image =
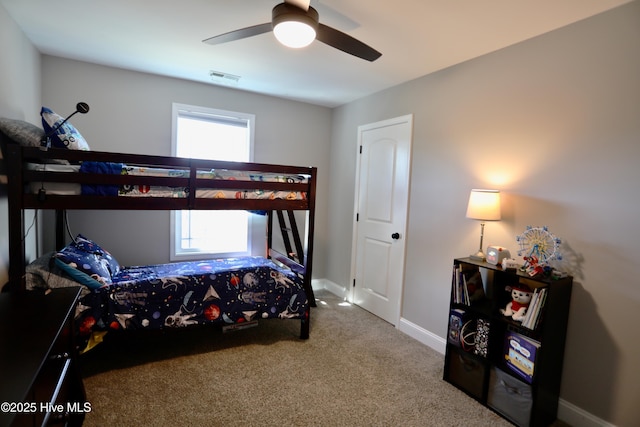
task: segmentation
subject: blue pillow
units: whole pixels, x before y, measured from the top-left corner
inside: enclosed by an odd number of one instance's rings
[[[118,273],[120,269],[119,263],[106,251],[102,249],[99,245],[82,235],[78,235],[75,240],[60,251],[54,255],[56,262],[61,261],[57,264],[78,281],[93,289],[102,286],[112,284],[112,276]],[[73,270],[83,273],[83,275],[75,275]]]
[[[75,150],[82,150],[86,151],[90,150],[89,145],[76,128],[69,122],[64,123],[63,125],[56,129],[57,126],[65,119],[48,108],[43,106],[40,113],[45,134],[50,134],[55,128],[55,132],[50,136],[52,147]]]
[[[96,243],[80,234],[78,234],[75,240],[72,244],[77,248],[85,252],[95,254],[100,257],[102,264],[106,266],[111,276],[113,276],[120,271],[120,264],[110,253],[102,248]]]

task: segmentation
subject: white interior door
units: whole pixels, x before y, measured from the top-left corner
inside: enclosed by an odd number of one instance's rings
[[[353,302],[394,325],[397,325],[400,314],[404,269],[406,227],[408,206],[412,128],[412,114],[397,118],[358,127],[358,157],[355,211],[356,222],[354,229],[354,261]]]

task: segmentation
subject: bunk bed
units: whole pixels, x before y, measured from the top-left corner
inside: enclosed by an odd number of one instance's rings
[[[25,209],[56,211],[56,252],[46,260],[39,259],[33,262],[58,275],[61,267],[69,274],[69,266],[79,268],[76,264],[60,265],[68,248],[84,250],[97,256],[110,274],[86,275],[99,285],[85,284],[76,315],[77,329],[86,334],[113,329],[149,329],[214,323],[229,327],[258,319],[277,318],[300,319],[300,338],[309,337],[310,310],[315,304],[311,282],[314,228],[316,168],[252,163],[226,162],[158,156],[20,146],[0,132],[7,178],[9,234],[9,281],[5,288],[25,290],[37,287],[31,280],[25,256]],[[108,251],[81,235],[65,247],[65,210],[244,210],[266,215],[266,257],[252,257],[123,268]],[[306,211],[306,238],[302,240],[294,211]],[[277,239],[284,250],[274,250],[274,231],[283,233]],[[178,304],[169,306],[168,299]],[[67,277],[60,284],[66,287]]]

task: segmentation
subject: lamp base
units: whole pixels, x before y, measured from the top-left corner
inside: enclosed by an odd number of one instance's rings
[[[482,251],[478,251],[478,252],[469,256],[470,259],[483,262],[486,260],[486,256],[485,255]]]

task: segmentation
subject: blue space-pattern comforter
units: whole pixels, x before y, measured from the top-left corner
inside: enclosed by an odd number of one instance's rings
[[[112,284],[91,291],[80,299],[77,309],[80,335],[88,336],[95,331],[127,329],[144,329],[177,328],[191,325],[211,323],[225,325],[270,318],[306,318],[309,304],[300,277],[263,257],[245,257],[230,259],[198,261],[125,268],[112,277]]]

